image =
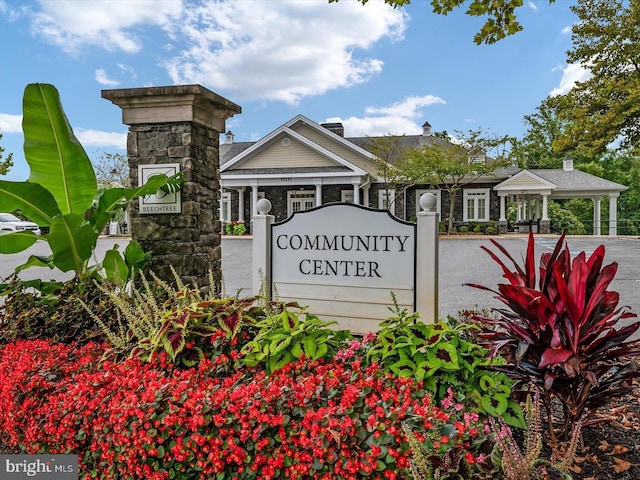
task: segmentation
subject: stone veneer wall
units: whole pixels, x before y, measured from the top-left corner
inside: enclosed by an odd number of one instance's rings
[[[219,216],[219,134],[225,131],[225,120],[241,111],[241,107],[199,85],[178,85],[174,86],[108,90],[102,90],[102,97],[111,101],[122,109],[123,123],[129,125],[127,144],[131,184],[138,186],[138,166],[178,163],[186,181],[180,192],[182,209],[181,213],[140,215],[138,199],[132,201],[130,216],[132,238],[142,246],[143,250],[151,252],[150,270],[163,280],[174,284],[173,268],[183,284],[205,288],[210,286],[220,293],[222,283],[221,228]],[[209,284],[211,275],[214,285]]]
[[[209,269],[212,273],[218,292],[221,284],[221,258],[219,209],[219,160],[218,156],[219,140],[218,132],[186,122],[161,125],[132,125],[128,135],[128,154],[132,185],[138,185],[138,165],[178,163],[185,179],[181,194],[182,214],[140,215],[137,198],[131,204],[130,215],[132,238],[140,243],[143,250],[152,252],[149,268],[161,279],[172,279],[171,266],[178,272],[183,282],[204,287],[209,284]],[[193,161],[194,157],[204,161]]]

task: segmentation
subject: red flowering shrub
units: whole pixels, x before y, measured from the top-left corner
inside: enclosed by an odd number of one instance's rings
[[[227,373],[224,365],[233,360],[225,354],[202,360],[197,368],[178,369],[167,363],[166,353],[146,364],[136,357],[118,363],[98,361],[105,348],[91,344],[78,348],[41,341],[22,341],[0,349],[0,435],[9,446],[30,453],[78,453],[81,467],[81,478],[133,479],[195,478],[286,479],[353,479],[367,477],[374,479],[409,478],[410,447],[402,430],[403,423],[422,438],[437,439],[443,444],[470,446],[467,461],[475,467],[475,458],[469,440],[484,434],[483,424],[458,422],[462,414],[455,405],[450,408],[432,406],[422,384],[384,374],[376,364],[364,369],[357,363],[297,360],[267,376],[258,369],[243,368]],[[447,432],[434,429],[435,419]]]

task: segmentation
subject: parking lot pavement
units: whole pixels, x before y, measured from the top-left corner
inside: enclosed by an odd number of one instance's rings
[[[439,317],[444,318],[450,315],[455,316],[461,311],[469,309],[490,308],[503,306],[491,293],[470,287],[464,284],[473,283],[493,288],[504,281],[501,269],[481,247],[485,246],[495,250],[489,238],[451,237],[441,237],[439,244]],[[605,264],[618,262],[618,272],[609,289],[620,293],[620,305],[628,305],[634,313],[640,314],[640,240],[636,237],[606,237],[567,237],[567,244],[573,255],[583,251],[589,256],[601,243],[605,246]],[[227,294],[240,290],[247,295],[251,294],[251,260],[252,252],[250,239],[226,237],[222,240],[223,275]],[[528,238],[524,236],[493,237],[520,263],[525,256]],[[559,236],[536,236],[535,255],[538,260],[542,253],[552,251],[558,240]]]
[[[456,316],[461,310],[498,307],[503,306],[490,293],[464,285],[474,283],[493,288],[503,281],[501,269],[481,247],[493,248],[489,238],[451,237],[441,237],[439,244],[439,317]],[[640,314],[640,240],[636,237],[604,237],[567,237],[567,244],[574,255],[583,251],[589,256],[599,244],[605,245],[605,263],[618,262],[618,272],[609,289],[620,293],[620,305],[628,305],[633,313]],[[246,296],[253,294],[251,285],[252,251],[251,237],[222,237],[223,286],[226,294]],[[24,262],[30,254],[47,255],[47,245],[37,245],[20,254],[3,255],[0,264],[0,275],[4,278],[10,274],[16,266]],[[527,236],[502,236],[494,238],[516,259],[521,262],[526,252]],[[21,278],[63,279],[70,278],[70,274],[38,267],[25,270]],[[98,241],[97,258],[103,258],[105,252],[118,242],[122,250],[128,241],[128,237],[104,237]],[[557,241],[558,236],[536,236],[536,260],[542,253],[552,251]]]

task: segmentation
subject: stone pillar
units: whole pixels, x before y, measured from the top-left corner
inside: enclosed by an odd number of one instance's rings
[[[131,232],[133,240],[139,242],[142,248],[152,254],[149,269],[162,279],[173,283],[172,266],[185,284],[208,287],[210,269],[215,283],[210,286],[220,292],[222,282],[219,209],[219,134],[225,131],[225,119],[241,112],[241,107],[199,85],[180,85],[176,86],[102,90],[102,97],[111,101],[122,109],[123,123],[129,125],[127,149],[132,187],[138,185],[138,165],[178,163],[186,181],[181,191],[182,213],[140,215],[138,199],[131,202]]]

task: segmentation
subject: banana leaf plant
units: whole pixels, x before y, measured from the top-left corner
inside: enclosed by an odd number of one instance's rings
[[[493,292],[506,307],[495,309],[498,317],[474,316],[485,327],[480,336],[492,355],[500,354],[507,359],[506,373],[521,383],[536,386],[543,394],[551,426],[551,398],[558,398],[562,406],[564,424],[560,432],[565,437],[571,433],[571,426],[581,422],[586,425],[597,409],[634,388],[632,380],[640,375],[631,358],[640,355],[640,341],[632,338],[640,328],[640,322],[628,320],[638,316],[626,307],[618,307],[619,294],[608,289],[617,271],[617,262],[604,266],[605,247],[601,245],[588,257],[582,251],[573,258],[562,234],[553,251],[542,254],[537,269],[534,254],[534,235],[530,233],[524,265],[519,265],[503,246],[494,240],[492,242],[506,259],[507,263],[487,247],[481,246],[502,269],[506,283],[499,284],[497,290],[474,284],[467,285]]]
[[[149,257],[135,242],[131,242],[122,256],[115,248],[106,253],[105,261],[95,265],[90,265],[100,233],[129,200],[137,196],[152,194],[161,189],[178,190],[184,181],[180,173],[171,177],[155,175],[143,186],[136,188],[116,188],[98,189],[95,173],[89,157],[75,135],[64,112],[57,89],[51,84],[34,83],[26,86],[23,99],[24,154],[31,171],[27,182],[0,181],[0,211],[19,211],[38,225],[50,227],[48,233],[39,236],[29,231],[21,231],[0,236],[0,253],[9,254],[24,251],[38,241],[47,242],[52,252],[47,256],[32,256],[15,271],[34,266],[46,266],[66,272],[73,271],[81,282],[98,276],[103,267],[109,279],[124,282],[131,278],[135,270],[143,267]],[[42,282],[36,281],[32,286],[45,288]]]

